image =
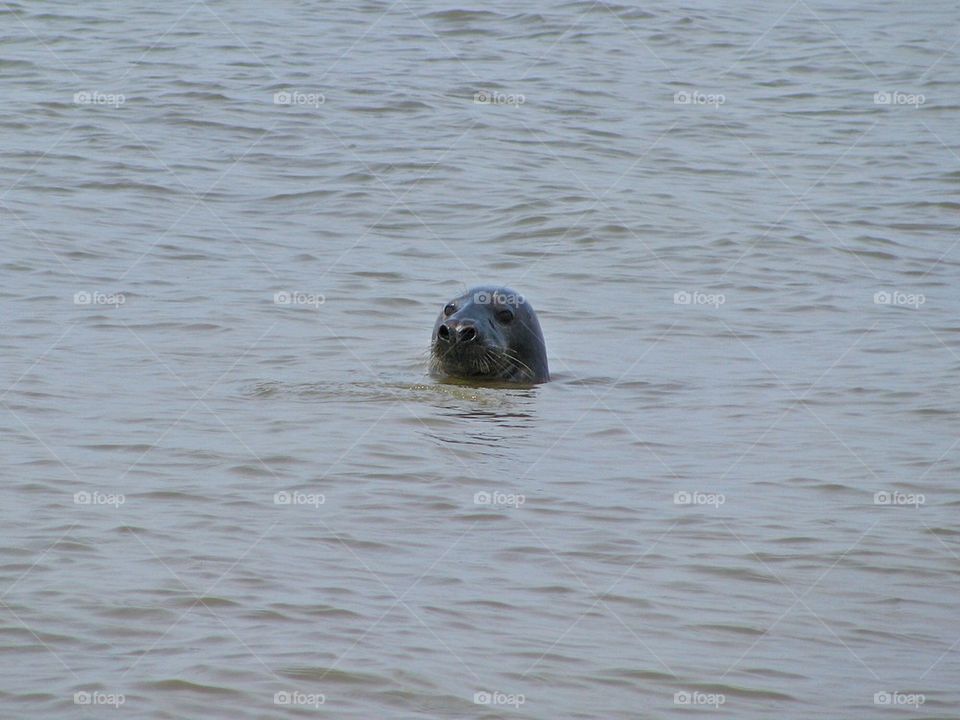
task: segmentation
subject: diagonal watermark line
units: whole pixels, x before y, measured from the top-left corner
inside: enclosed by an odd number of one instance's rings
[[[365,360],[357,355],[349,344],[344,342],[341,337],[335,334],[332,328],[321,320],[320,322],[353,359],[374,378],[378,377],[372,368],[367,364]],[[400,393],[393,393],[389,389],[395,402],[376,420],[370,430],[377,425],[396,404],[403,406],[411,415],[418,422],[428,431],[432,430],[426,422],[411,410],[409,401],[405,400]],[[449,453],[462,465],[467,475],[476,480],[476,476],[472,467],[455,452]],[[340,463],[353,448],[368,434],[368,430],[345,452],[329,467],[324,477],[331,472],[333,467]]]
[[[27,170],[23,173],[5,190],[0,195],[0,200],[8,194],[26,177],[30,174],[35,167],[51,152],[56,148],[67,135],[74,128],[80,123],[74,122],[62,133],[52,145],[39,156]]]
[[[127,69],[116,81],[119,85],[129,74],[147,55],[151,53],[168,34],[173,31],[183,18],[186,17],[201,0],[197,0],[191,3],[185,11],[146,49],[134,62],[129,65]]]
[[[960,644],[960,637],[925,671],[918,680],[923,681],[930,672],[933,671],[936,666]]]
[[[866,62],[861,59],[857,54],[843,39],[833,28],[823,21],[804,0],[798,0],[809,13],[839,41],[844,47],[867,71],[871,75],[879,82],[883,81],[873,71]]]
[[[127,130],[163,167],[195,200],[188,210],[179,217],[174,223],[149,245],[146,249],[118,279],[123,280],[180,221],[188,215],[200,203],[217,218],[264,266],[272,275],[277,276],[249,247],[206,204],[205,199],[217,186],[277,125],[278,121],[265,130],[248,148],[221,173],[209,188],[200,195],[182,181],[175,171],[155,153],[151,147],[126,123],[121,120],[120,122]]]
[[[960,361],[960,356],[948,345],[941,338],[927,323],[920,319],[920,322],[930,333],[956,360]]]
[[[865,131],[858,135],[855,141],[850,145],[808,189],[799,195],[783,181],[763,159],[759,156],[725,123],[728,129],[735,138],[767,171],[782,186],[796,199],[793,203],[757,240],[750,244],[744,253],[720,275],[720,279],[724,277],[779,225],[798,205],[802,204],[844,248],[849,247],[805,202],[806,196],[824,180],[844,157],[855,148],[864,137],[880,122],[875,120]],[[851,253],[876,280],[880,279],[863,261],[856,253]]]
[[[960,442],[960,437],[958,437],[939,458],[932,463],[930,465],[920,476],[918,476],[914,482],[918,482],[921,480],[934,469],[939,462],[945,458]]]
[[[823,619],[806,604],[803,600],[845,557],[857,547],[879,522],[879,518],[871,524],[857,539],[853,544],[837,557],[835,561],[803,592],[799,595],[774,572],[769,566],[725,521],[720,520],[727,530],[764,568],[767,572],[796,599],[790,606],[774,623],[761,633],[740,657],[721,675],[721,679],[725,678],[779,622],[787,616],[798,604],[802,604],[814,617],[830,631],[851,654],[879,681],[879,677],[833,630]]]
[[[751,445],[724,473],[720,478],[721,483],[740,463],[779,423],[790,412],[808,395],[818,383],[857,346],[864,337],[876,327],[877,323],[859,336],[853,344],[849,347],[801,394],[799,398],[794,400],[784,411]],[[723,320],[727,330],[741,342],[752,355],[757,356],[752,350]]]
[[[575,20],[560,36],[556,38],[536,60],[520,75],[519,80],[521,82],[526,79],[532,70],[543,61],[546,57],[560,41],[576,28],[589,13],[599,4],[600,0],[595,0],[587,9],[577,16]]]
[[[600,397],[571,424],[544,453],[539,456],[517,479],[518,481],[526,477],[541,460],[551,454],[553,450],[602,400],[606,395],[615,390],[618,383],[654,348],[666,337],[677,323],[674,322],[638,357],[631,364]]]
[[[61,466],[65,469],[79,482],[83,482],[74,470],[68,465],[61,458],[43,439],[39,437],[29,425],[4,401],[0,401],[0,403],[27,431],[32,437],[40,443]]]
[[[620,22],[649,54],[653,56],[661,65],[675,80],[679,82],[679,78],[675,74],[672,67],[662,60],[662,59],[645,41],[641,36],[634,31],[632,27],[625,22],[622,17],[613,10],[608,3],[604,2],[600,6]]]
[[[341,254],[320,276],[322,278],[344,257],[365,239],[381,220],[398,205],[402,204],[418,222],[446,248],[448,252],[462,264],[467,271],[478,277],[476,269],[466,262],[414,211],[407,205],[404,199],[446,156],[480,121],[475,121],[448,146],[435,163],[406,190],[402,195],[398,195],[378,173],[372,170],[368,164],[336,133],[325,123],[321,119],[320,124],[368,171],[395,199],[394,203],[372,224],[367,228],[363,235]]]
[[[675,522],[655,539],[653,543],[602,593],[598,594],[583,581],[526,523],[521,520],[520,522],[563,567],[595,598],[593,604],[582,613],[578,617],[541,655],[521,676],[526,677],[560,641],[583,620],[597,605],[602,603],[605,609],[616,617],[619,622],[624,625],[654,658],[669,671],[672,676],[677,674],[640,638],[633,631],[606,602],[605,598],[677,525],[679,521]]]
[[[932,672],[937,665],[960,644],[960,636],[958,639],[944,651],[924,673],[920,676],[919,680],[923,681],[930,672]],[[934,536],[937,540],[956,560],[960,561],[960,556],[950,546],[945,543],[938,533],[925,522],[922,519],[921,522],[930,534]],[[956,442],[950,449],[957,444]],[[946,455],[945,453],[940,459]]]
[[[268,64],[247,44],[245,40],[241,37],[228,25],[221,18],[204,0],[197,0],[236,40],[262,65],[264,69],[278,81],[280,81],[280,79]]]
[[[551,248],[556,247],[563,241],[572,230],[576,229],[586,215],[600,204],[603,198],[618,185],[629,172],[661,142],[680,122],[677,121],[657,137],[655,141],[634,160],[624,173],[620,175],[610,187],[598,196],[571,170],[578,182],[597,198],[593,204],[584,210],[574,223],[564,231],[562,235],[536,258],[528,264],[526,270],[521,274],[519,279],[525,278],[535,266],[547,255]],[[648,247],[651,253],[670,273],[676,277],[675,273]],[[553,153],[552,149],[541,140],[536,137],[534,138],[550,152]],[[526,124],[528,131],[533,132]]]
[[[860,455],[856,452],[824,421],[807,405],[803,404],[803,408],[821,424],[855,459],[859,461],[862,466],[869,472],[878,483],[882,482],[880,477],[876,473],[872,467],[866,463]]]
[[[675,528],[679,521],[676,521],[646,550],[614,582],[606,591],[599,595],[565,562],[557,554],[534,530],[521,520],[521,523],[537,540],[591,595],[595,596],[595,603],[584,612],[581,618],[586,616],[598,604],[602,604],[605,610],[615,617],[665,669],[672,675],[677,675],[668,664],[641,638],[627,624],[618,613],[611,608],[605,599],[614,589],[640,562],[659,542]]]
[[[80,677],[66,663],[56,651],[40,637],[7,603],[0,601],[0,606],[8,612],[49,652],[54,656],[73,677],[80,681]]]
[[[21,574],[0,596],[0,602],[32,571],[43,559],[47,554],[76,528],[78,523],[75,522],[59,537],[44,550],[35,560],[28,569]]]
[[[473,70],[470,66],[465,63],[456,52],[452,50],[442,38],[418,15],[410,8],[404,0],[397,0],[419,23],[425,27],[428,31],[459,64],[476,79],[481,83],[482,80]]]
[[[851,448],[836,433],[832,428],[828,425],[807,405],[803,401],[816,385],[830,372],[879,324],[879,320],[861,334],[852,345],[848,348],[804,391],[802,395],[798,395],[770,366],[757,355],[753,350],[725,321],[721,320],[730,334],[734,336],[777,382],[793,396],[794,402],[781,415],[739,459],[723,474],[721,480],[725,478],[739,463],[780,421],[783,417],[795,407],[799,405],[809,413],[840,442],[842,446],[865,467],[876,480],[880,481],[874,470]]]
[[[262,467],[276,479],[280,481],[281,479],[254,450],[222,418],[203,398],[211,390],[212,386],[201,396],[197,396],[191,387],[130,327],[126,326],[127,328],[147,350],[196,400],[177,421],[174,426],[180,422],[197,404],[201,405],[236,439],[240,442],[253,458],[257,460]],[[354,449],[383,419],[399,401],[395,400],[376,421],[371,424],[355,441],[326,471],[321,479],[325,479],[336,465]],[[274,322],[264,335],[268,334],[278,324]],[[219,378],[214,385],[219,384]]]
[[[317,78],[317,82],[322,81],[359,43],[363,41],[366,37],[380,22],[383,18],[387,16],[390,12],[401,0],[394,0],[366,29],[361,36],[352,43],[337,59],[334,63],[330,66]]]
[[[382,420],[390,410],[398,404],[402,406],[427,430],[432,430],[425,422],[410,409],[409,402],[403,399],[399,393],[391,393],[394,399],[392,403],[367,432],[366,430],[361,437],[328,468],[324,477],[328,475],[347,455],[369,432],[372,428]],[[363,367],[372,377],[376,378],[376,374],[363,359],[359,357],[347,343],[343,342],[342,338],[334,334],[331,328],[321,321],[324,326],[328,329],[335,339],[359,365]],[[473,469],[455,452],[450,452],[461,465],[468,475],[476,479]]]
[[[196,405],[203,401],[204,397],[226,377],[276,326],[276,321],[250,346],[238,357],[229,368],[214,381],[187,409],[177,420],[162,433],[160,437],[125,470],[118,480],[122,481],[163,439],[170,432],[191,412]],[[134,330],[121,320],[121,324],[129,330],[134,336],[153,356],[158,357]]]
[[[19,224],[36,240],[38,244],[50,253],[70,274],[79,279],[77,273],[62,259],[58,253],[48,246],[44,240],[31,228],[4,202],[0,200],[0,207],[16,219]]]
[[[745,52],[729,67],[717,77],[721,79],[728,74],[747,57],[760,42],[787,16],[801,0],[796,0],[774,21],[774,23],[758,36]]]
[[[875,122],[857,137],[853,144],[848,147],[810,187],[799,196],[778,177],[778,181],[796,198],[792,205],[772,224],[768,228],[761,237],[754,241],[740,257],[720,275],[721,280],[754,248],[761,242],[802,202],[804,198],[826,178],[848,153],[852,151],[869,132],[877,125],[879,121]],[[773,172],[740,137],[735,134],[728,124],[728,129],[745,148],[759,161],[764,165],[769,173],[777,177]]]
[[[9,611],[26,630],[46,649],[79,681],[80,679],[76,674],[53,649],[36,634],[33,630],[4,600],[9,593],[25,578],[26,578],[51,550],[53,549],[77,527],[76,521],[59,537],[44,550],[34,561],[27,570],[22,573],[0,596],[0,606]]]
[[[942,53],[934,63],[917,78],[917,84],[922,83],[924,79],[953,49],[960,42],[960,38],[958,38]]]
[[[807,211],[811,213],[824,229],[826,229],[835,240],[850,254],[878,281],[881,280],[866,263],[861,259],[859,254],[854,250],[842,239],[837,234],[805,201],[801,201],[801,203]]]
[[[952,148],[931,128],[922,119],[918,118],[921,125],[956,159],[960,162],[960,155]],[[940,263],[960,242],[960,236],[959,236],[940,257],[939,257],[929,269],[920,276],[921,280],[934,270]]]
[[[203,598],[209,594],[270,532],[278,524],[279,520],[271,524],[266,531],[259,536],[216,580],[199,595],[193,591],[167,563],[133,530],[128,529],[127,532],[135,537],[140,544],[150,552],[184,588],[188,593],[194,597],[194,601],[175,621],[171,626],[152,643],[150,647],[140,655],[132,665],[120,675],[121,679],[136,667],[142,659],[148,655],[197,605],[202,604],[216,618],[216,613],[206,604]],[[269,670],[268,666],[254,653],[255,657]]]
[[[12,15],[43,47],[48,52],[56,59],[58,63],[72,75],[78,82],[82,80],[74,71],[70,64],[66,63],[42,38],[27,25],[8,3],[2,2],[1,4],[7,9],[8,13]]]
[[[0,396],[0,402],[31,372],[46,356],[55,349],[68,333],[69,334],[78,323],[74,322],[69,324],[66,330],[58,337],[56,341],[41,353],[34,361],[27,370],[22,373]]]
[[[675,278],[680,278],[653,250],[645,241],[629,229],[629,225],[602,199],[614,190],[641,160],[666,136],[680,123],[677,121],[658,137],[655,142],[646,149],[608,188],[598,195],[595,190],[590,187],[545,141],[541,140],[535,130],[522,120],[520,121],[537,142],[541,145],[560,163],[596,201],[584,211],[553,245],[558,245],[571,231],[577,227],[585,216],[599,204],[607,208],[622,225],[628,229],[633,237]],[[525,277],[531,269],[532,263],[521,277]],[[547,253],[543,253],[535,262],[539,261]]]
[[[479,521],[474,521],[404,592],[399,595],[386,583],[380,575],[376,572],[325,522],[319,521],[327,530],[363,567],[371,576],[375,579],[394,597],[394,601],[384,614],[364,631],[351,647],[337,657],[336,661],[319,677],[320,681],[329,673],[333,671],[340,662],[355,647],[398,605],[402,604],[406,610],[436,638],[452,656],[458,660],[478,681],[482,679],[440,638],[433,631],[403,600],[411,590],[418,585],[429,572],[453,550],[473,529]]]
[[[595,393],[591,387],[586,386],[587,391],[596,398],[599,404],[613,415],[616,419],[627,431],[642,447],[653,455],[667,471],[677,479],[680,479],[679,475],[661,458],[659,454],[649,447],[647,443],[634,432],[618,413],[608,406],[603,400],[603,398]],[[565,370],[570,371],[571,369],[568,365],[561,360],[560,363]]]
[[[943,260],[947,255],[951,253],[958,244],[960,244],[960,235],[958,235],[957,239],[949,246],[947,250],[942,253],[928,270],[921,274],[918,280],[922,280],[936,268]]]
[[[414,612],[406,602],[400,602],[410,613],[455,659],[459,661],[462,666],[471,674],[478,683],[482,681],[479,675],[469,666],[466,663],[459,654],[454,651],[443,639],[439,637],[436,633],[428,624],[424,622],[422,618]]]
[[[872,675],[875,680],[880,681],[880,677],[836,632],[829,624],[825,622],[821,616],[813,611],[802,598],[798,602],[809,612],[831,633],[844,648]]]

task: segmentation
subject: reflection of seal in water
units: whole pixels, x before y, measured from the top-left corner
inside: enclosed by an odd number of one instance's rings
[[[434,376],[486,381],[503,381],[532,384],[549,381],[549,375],[544,341],[536,314],[524,297],[509,288],[477,287],[447,303],[436,322],[432,335],[430,371]]]

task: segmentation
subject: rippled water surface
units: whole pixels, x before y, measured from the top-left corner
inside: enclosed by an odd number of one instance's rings
[[[960,706],[960,524],[957,376],[960,369],[958,58],[956,4],[945,2],[600,3],[286,2],[30,2],[0,6],[0,137],[2,517],[0,521],[0,715],[7,717],[401,718],[956,717]],[[515,286],[538,308],[554,379],[544,386],[510,389],[440,384],[425,374],[430,327],[446,299],[483,282]]]

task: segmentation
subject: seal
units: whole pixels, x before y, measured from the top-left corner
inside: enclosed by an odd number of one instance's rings
[[[448,302],[443,308],[432,330],[430,372],[436,378],[454,378],[475,381],[495,381],[528,384],[548,382],[549,376],[545,345],[537,315],[524,296],[507,287],[481,286],[472,289]]]

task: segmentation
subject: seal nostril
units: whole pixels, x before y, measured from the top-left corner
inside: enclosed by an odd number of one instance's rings
[[[462,342],[469,342],[475,340],[477,337],[477,332],[475,328],[469,326],[462,328],[459,332],[459,340]]]
[[[438,336],[444,340],[449,339],[450,333],[448,326],[442,323],[438,329]]]

